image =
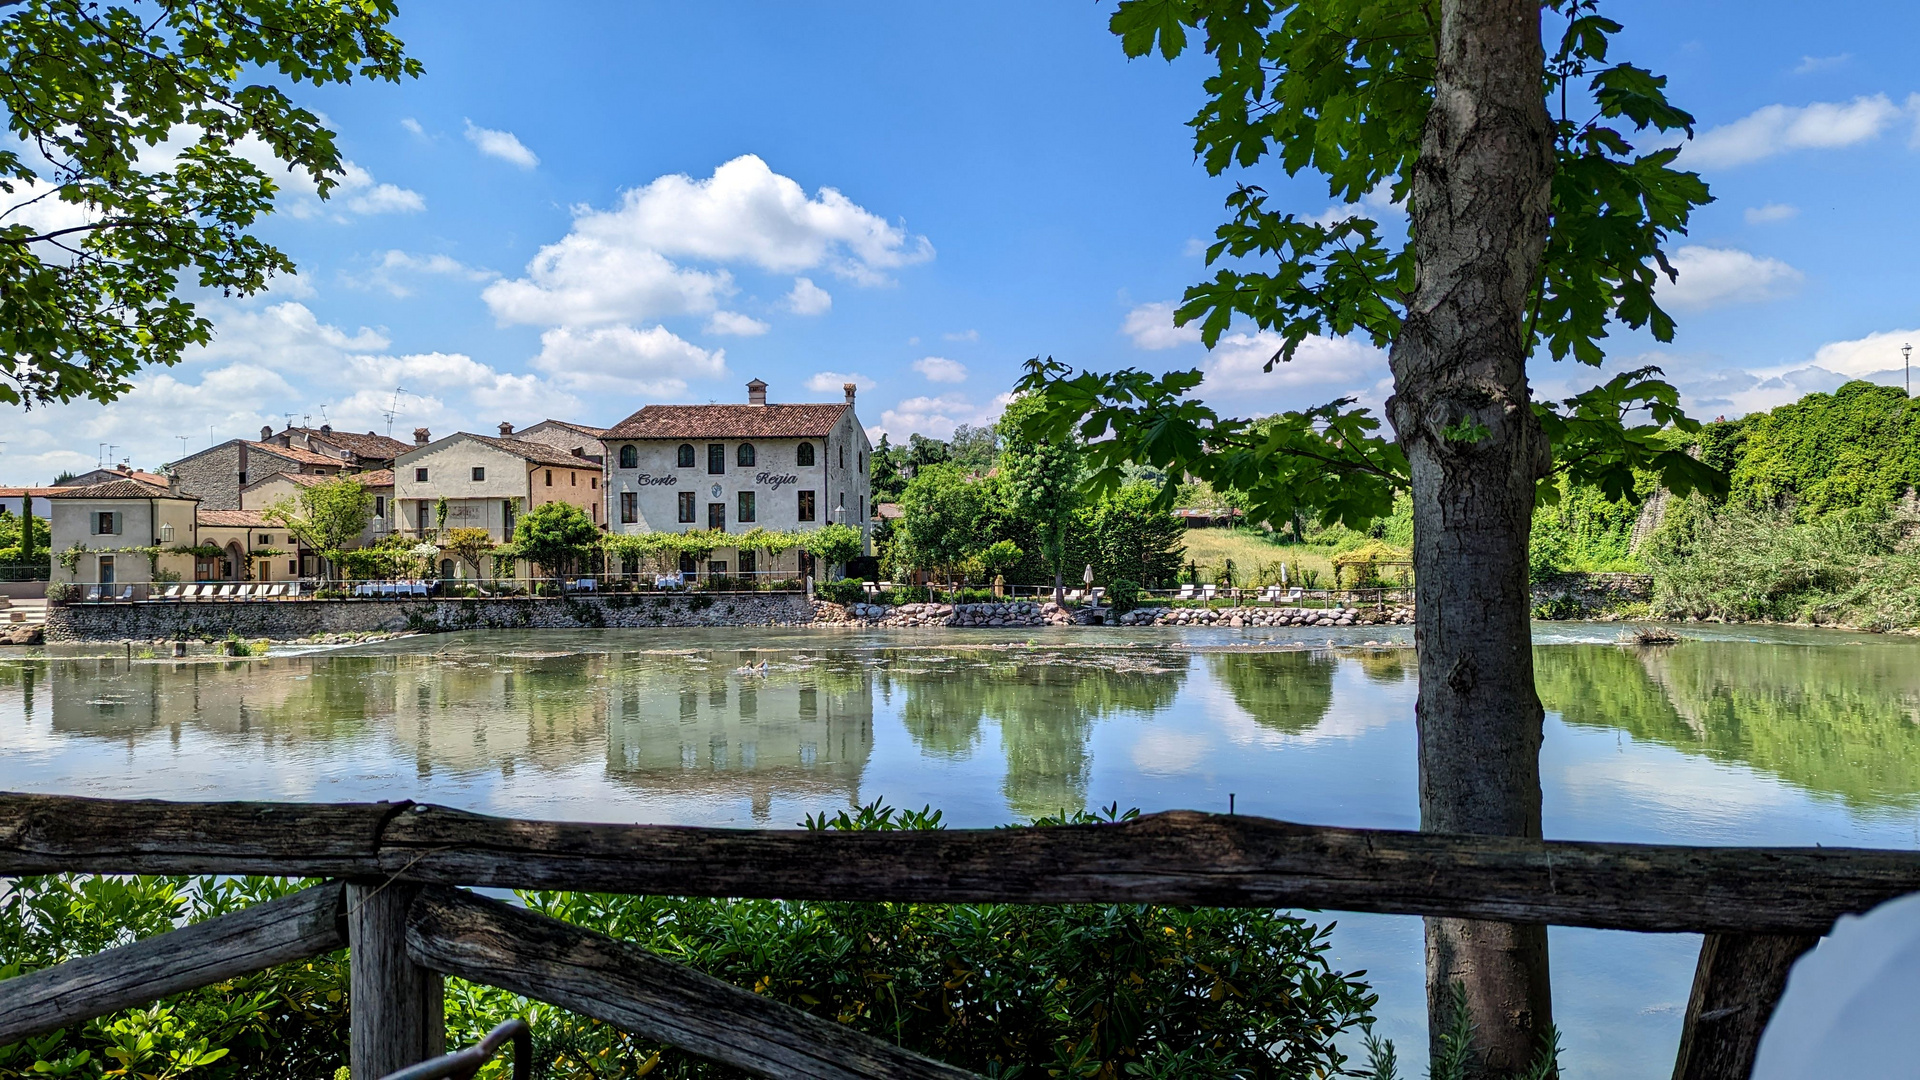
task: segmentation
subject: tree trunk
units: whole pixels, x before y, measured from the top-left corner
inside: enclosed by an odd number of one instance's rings
[[[1535,482],[1550,468],[1550,448],[1531,410],[1526,371],[1525,314],[1545,245],[1554,154],[1540,80],[1544,62],[1538,0],[1443,0],[1434,105],[1425,124],[1410,208],[1417,265],[1416,289],[1390,358],[1396,388],[1387,410],[1410,461],[1419,599],[1415,626],[1420,680],[1417,707],[1422,828],[1428,831],[1538,837],[1541,833],[1540,749],[1544,712],[1535,691],[1529,625],[1528,546]],[[1431,1038],[1437,1039],[1453,1012],[1451,985],[1462,982],[1476,1031],[1473,1076],[1498,1075],[1523,1068],[1536,1058],[1551,1022],[1546,927],[1433,917],[1425,928]]]

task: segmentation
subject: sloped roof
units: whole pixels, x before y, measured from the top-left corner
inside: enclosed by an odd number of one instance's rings
[[[352,478],[368,488],[393,487],[393,470],[373,470],[359,473],[344,473],[333,475],[294,473],[274,473],[246,485],[245,490],[249,490],[269,484],[284,481],[300,487],[312,487],[337,481],[343,478]]]
[[[607,438],[617,439],[786,438],[826,437],[850,405],[843,403],[820,404],[722,405],[648,405],[608,430]]]
[[[355,478],[364,486],[370,488],[392,487],[394,483],[394,470],[388,469],[386,470],[374,470],[355,475]]]
[[[191,501],[199,501],[197,497],[170,490],[166,487],[129,479],[122,479],[76,488],[65,488],[52,490],[47,497],[61,499],[71,498],[104,499],[130,498],[139,499],[170,498]]]
[[[534,428],[544,424],[567,428],[590,436],[594,438],[601,438],[606,436],[610,429],[596,427],[548,418],[535,425],[530,425],[529,428]]]
[[[590,466],[598,467],[598,462],[571,454],[567,451],[546,444],[512,438],[489,437],[470,433],[459,433],[465,436],[527,460],[544,464],[582,468]]]
[[[288,427],[285,432],[300,434],[339,446],[359,457],[383,460],[392,458],[410,449],[411,445],[402,441],[370,431],[363,434],[336,430],[323,431],[317,428],[301,427]]]
[[[284,447],[274,443],[247,441],[248,445],[256,452],[264,452],[304,464],[339,468],[349,464],[341,458],[290,446]]]
[[[220,527],[266,527],[274,524],[265,518],[260,511],[247,510],[196,509],[196,522],[200,525]]]
[[[0,487],[0,498],[18,498],[29,496],[43,499],[70,489],[51,487]]]
[[[132,479],[165,487],[169,480],[163,475],[122,467],[99,468],[79,474],[67,483],[54,486],[61,487],[82,487],[97,483],[104,483],[114,479]],[[86,480],[89,476],[96,479]]]

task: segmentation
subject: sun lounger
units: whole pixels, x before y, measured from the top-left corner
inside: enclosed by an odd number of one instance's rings
[[[101,586],[97,585],[89,586],[89,588],[83,600],[89,602],[95,602],[99,601],[101,593]]]
[[[175,584],[166,589],[158,599],[172,600],[178,599],[182,591],[182,585]]]
[[[133,585],[127,585],[122,591],[120,595],[117,599],[121,602],[129,602],[133,599],[134,589]]]
[[[1189,600],[1196,598],[1196,585],[1189,583],[1181,586],[1175,598],[1181,600]]]
[[[1204,585],[1201,591],[1201,598],[1208,601],[1213,600],[1217,594],[1217,586],[1213,585]]]
[[[227,600],[235,597],[237,586],[232,584],[221,585],[217,594],[217,599]]]

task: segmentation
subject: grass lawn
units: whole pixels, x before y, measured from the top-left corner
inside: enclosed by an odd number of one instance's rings
[[[1251,527],[1225,528],[1188,528],[1183,538],[1187,550],[1183,560],[1199,564],[1203,581],[1223,571],[1227,560],[1232,560],[1236,583],[1243,581],[1243,575],[1259,575],[1277,584],[1278,563],[1286,562],[1290,582],[1298,584],[1300,570],[1318,570],[1322,587],[1331,587],[1333,575],[1329,548],[1282,542],[1272,535]]]

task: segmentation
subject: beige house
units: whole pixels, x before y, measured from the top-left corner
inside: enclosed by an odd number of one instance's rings
[[[56,489],[49,495],[51,546],[55,556],[50,581],[99,585],[147,585],[155,580],[155,573],[192,580],[193,557],[163,553],[152,559],[143,549],[197,545],[196,512],[199,499],[181,491],[130,479],[120,479],[83,487]],[[76,559],[63,559],[61,554],[75,551],[81,549]]]
[[[604,528],[601,463],[584,455],[535,442],[460,433],[414,447],[395,461],[393,482],[394,528],[408,536],[431,540],[441,529],[482,528],[498,543],[510,539],[519,517],[537,506],[551,502],[571,503]],[[446,512],[442,522],[439,510],[444,499]]]
[[[241,492],[241,510],[263,513],[278,502],[295,502],[300,490],[333,481],[338,477],[309,474],[277,473],[249,484]],[[393,470],[373,470],[352,476],[373,494],[372,517],[353,548],[371,546],[393,531]],[[324,571],[317,553],[303,550],[297,572],[304,577],[317,577]],[[288,543],[280,546],[291,547],[292,540],[289,536]]]
[[[192,581],[241,581],[266,582],[299,580],[303,575],[302,557],[312,566],[313,555],[303,549],[284,527],[268,520],[257,510],[219,510],[200,508],[196,514],[196,546],[221,548],[220,555],[195,555]]]

